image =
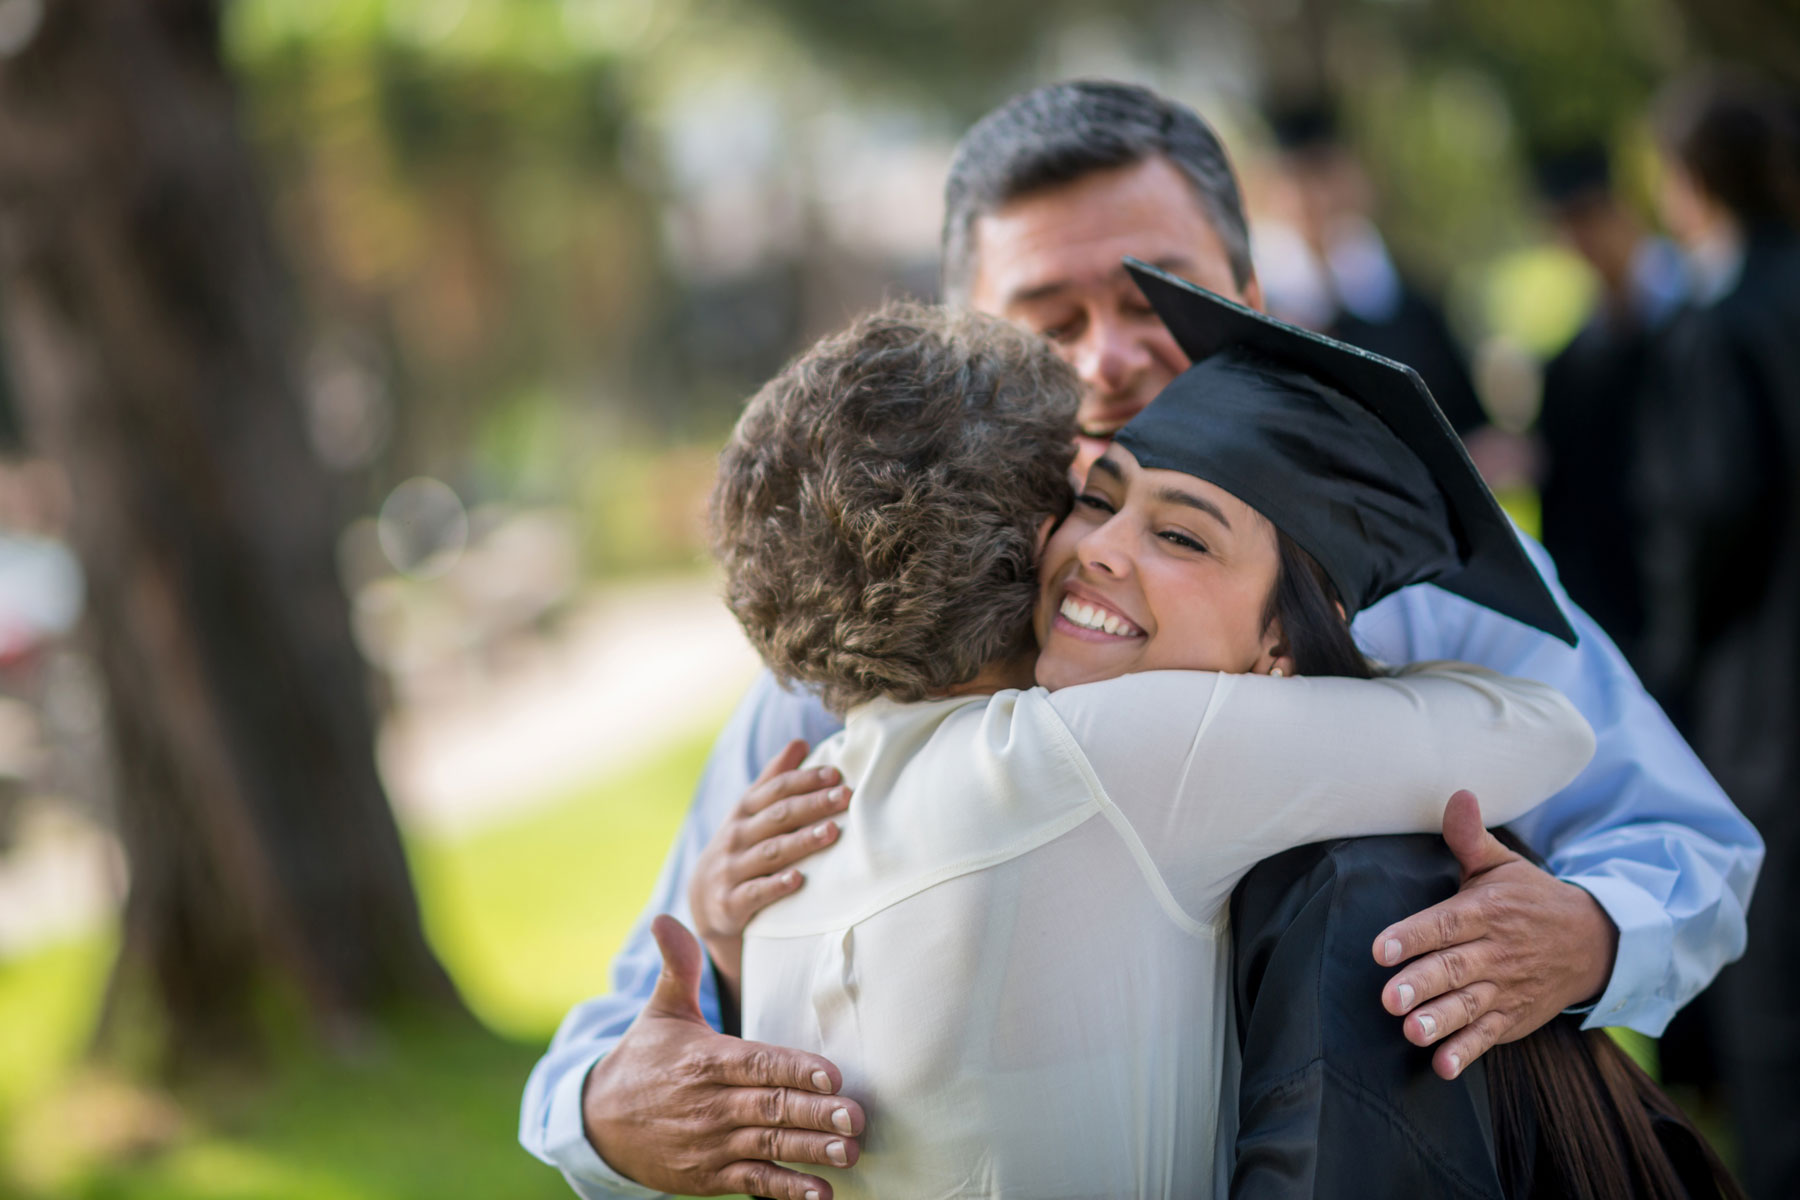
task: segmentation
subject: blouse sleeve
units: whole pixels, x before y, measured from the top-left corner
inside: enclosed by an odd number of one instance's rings
[[[1102,788],[1190,915],[1227,896],[1238,877],[1257,861],[1286,848],[1332,838],[1438,830],[1449,795],[1462,788],[1474,791],[1490,826],[1516,819],[1571,781],[1593,755],[1594,735],[1582,715],[1554,688],[1463,664],[1416,665],[1397,676],[1368,680],[1154,672],[1060,690],[1050,700],[1088,759]]]

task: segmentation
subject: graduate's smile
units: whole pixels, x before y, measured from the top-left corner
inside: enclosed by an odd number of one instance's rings
[[[1088,641],[1111,642],[1141,640],[1146,636],[1144,631],[1115,607],[1072,582],[1066,588],[1050,629],[1055,633]]]
[[[1259,666],[1272,640],[1266,609],[1276,573],[1274,528],[1236,497],[1207,481],[1173,471],[1143,468],[1126,448],[1115,443],[1093,466],[1072,512],[1049,538],[1043,555],[1036,625],[1040,646],[1035,679],[1047,689],[1108,679],[1139,670],[1189,669],[1243,672]]]

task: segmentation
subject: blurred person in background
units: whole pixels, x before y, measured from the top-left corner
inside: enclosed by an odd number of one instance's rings
[[[1761,856],[1758,841],[1603,637],[1584,636],[1576,650],[1436,588],[1407,587],[1356,620],[1362,646],[1388,663],[1457,658],[1557,685],[1595,726],[1600,750],[1583,776],[1514,829],[1550,862],[1545,871],[1483,834],[1455,842],[1449,895],[1400,897],[1391,917],[1326,924],[1286,922],[1279,903],[1248,915],[1234,902],[1235,935],[1292,923],[1299,932],[1276,955],[1317,984],[1321,954],[1376,1026],[1374,1038],[1339,1039],[1331,1021],[1266,1020],[1267,1041],[1244,1041],[1245,1076],[1283,1084],[1243,1097],[1237,1196],[1438,1194],[1467,1176],[1436,1174],[1432,1129],[1486,1108],[1477,1060],[1495,1041],[1520,1039],[1569,1007],[1584,1007],[1588,1026],[1629,1025],[1652,1035],[1741,948],[1743,914]],[[814,697],[785,692],[765,674],[723,731],[644,917],[613,966],[613,991],[572,1010],[526,1087],[520,1141],[588,1196],[753,1190],[794,1200],[831,1194],[822,1180],[771,1163],[844,1165],[866,1114],[836,1093],[843,1076],[819,1055],[740,1041],[713,971],[666,982],[649,919],[670,912],[708,938],[735,937],[753,912],[804,884],[797,862],[832,843],[849,796],[836,772],[797,771],[806,748],[839,728]],[[1071,82],[1037,89],[999,106],[962,139],[947,182],[942,267],[947,300],[1012,320],[1047,339],[1082,379],[1078,471],[1189,363],[1121,263],[1130,254],[1257,308],[1263,306],[1235,176],[1215,133],[1191,110],[1135,86]],[[1318,890],[1307,912],[1330,913],[1364,881],[1390,878],[1379,842],[1336,843],[1263,889],[1282,903],[1298,885]],[[1410,1085],[1371,1104],[1357,1082],[1377,1059]],[[1279,1015],[1303,997],[1272,987],[1263,1010]],[[1565,613],[1585,636],[1596,626],[1557,593]],[[1459,1081],[1456,1105],[1425,1070]],[[1533,558],[1557,591],[1549,561],[1532,545]]]
[[[1636,665],[1644,620],[1640,523],[1630,495],[1639,413],[1659,335],[1686,297],[1686,275],[1680,253],[1669,240],[1656,236],[1614,187],[1606,146],[1595,141],[1547,155],[1538,162],[1537,181],[1550,223],[1562,240],[1588,263],[1599,285],[1595,305],[1583,327],[1545,367],[1538,431],[1545,451],[1541,487],[1542,542],[1557,564],[1562,584]]]
[[[1686,250],[1695,282],[1693,307],[1669,330],[1666,360],[1647,405],[1641,483],[1646,515],[1647,620],[1644,671],[1728,793],[1763,834],[1771,866],[1742,963],[1725,973],[1708,998],[1726,1091],[1740,1132],[1745,1183],[1758,1200],[1793,1196],[1800,1177],[1800,142],[1794,97],[1746,78],[1716,77],[1684,82],[1661,97],[1653,123],[1665,164],[1660,201],[1665,223]]]
[[[1398,270],[1374,221],[1376,194],[1366,169],[1342,136],[1336,109],[1321,100],[1274,109],[1269,120],[1280,151],[1278,184],[1283,220],[1260,226],[1255,239],[1259,273],[1272,314],[1413,367],[1420,374],[1457,433],[1466,439],[1487,424],[1465,357],[1438,305]]]

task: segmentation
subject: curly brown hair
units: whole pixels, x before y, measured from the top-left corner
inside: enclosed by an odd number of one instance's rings
[[[810,687],[837,713],[878,697],[910,702],[937,696],[1031,650],[1040,526],[1067,514],[1073,499],[1068,476],[1080,386],[1072,371],[1041,341],[990,316],[895,302],[823,340],[784,369],[751,400],[723,453],[711,505],[715,551],[727,574],[727,603],[776,677]]]

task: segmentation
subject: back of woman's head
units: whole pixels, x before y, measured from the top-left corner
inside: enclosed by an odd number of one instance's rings
[[[878,697],[910,702],[939,695],[1031,649],[1039,526],[1068,512],[1079,381],[1042,341],[991,317],[927,306],[893,303],[816,344],[754,396],[723,453],[712,503],[714,549],[726,572],[726,600],[769,667],[782,681],[810,686],[836,712]]]

